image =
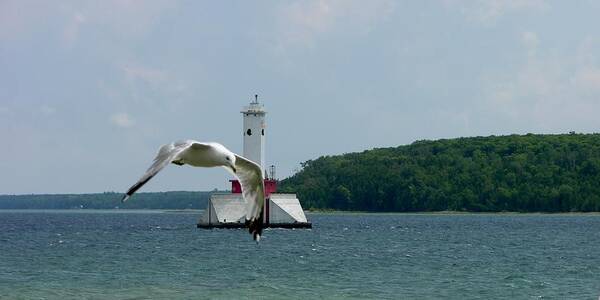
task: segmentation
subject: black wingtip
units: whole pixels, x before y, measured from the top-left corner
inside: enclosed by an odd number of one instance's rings
[[[126,193],[121,200],[122,204],[123,203],[129,199],[132,195],[154,176],[155,175],[151,175],[144,179],[140,181],[139,181],[130,188]]]

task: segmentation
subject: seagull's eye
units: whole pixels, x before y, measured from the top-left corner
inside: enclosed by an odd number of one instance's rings
[[[226,157],[226,160],[230,161],[230,158],[228,157]]]

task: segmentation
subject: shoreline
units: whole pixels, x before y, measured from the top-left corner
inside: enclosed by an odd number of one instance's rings
[[[434,211],[412,212],[382,212],[360,211],[328,210],[305,210],[305,214],[324,215],[412,215],[453,216],[451,215],[462,216],[493,215],[522,216],[533,215],[558,216],[600,216],[600,212],[512,212],[508,211],[498,212],[476,212],[454,211]],[[42,208],[18,209],[4,209],[0,208],[0,213],[18,212],[33,213],[57,213],[61,212],[78,213],[163,213],[192,214],[201,213],[205,209],[125,209],[121,208],[117,209],[81,209],[77,208],[71,209],[46,209]]]
[[[332,210],[305,210],[305,214],[392,214],[415,215],[596,215],[600,216],[600,212],[515,212],[510,211],[494,212],[480,212],[458,211],[432,211],[410,212],[383,212],[361,211],[354,211]]]

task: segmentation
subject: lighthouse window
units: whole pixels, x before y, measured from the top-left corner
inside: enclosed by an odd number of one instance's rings
[[[262,128],[261,133],[264,137],[264,129],[263,130]]]
[[[252,133],[251,129],[248,129],[246,133],[247,133],[248,136],[251,136],[252,134]]]

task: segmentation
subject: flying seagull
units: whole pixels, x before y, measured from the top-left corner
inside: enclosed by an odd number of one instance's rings
[[[262,231],[262,210],[264,198],[264,180],[261,168],[258,164],[232,152],[219,143],[203,143],[192,140],[186,140],[164,145],[160,149],[152,164],[141,178],[127,191],[121,201],[124,202],[168,164],[172,163],[180,166],[186,164],[197,167],[214,167],[221,166],[228,170],[240,181],[242,189],[243,196],[247,203],[246,210],[246,224],[255,241],[259,242]]]

